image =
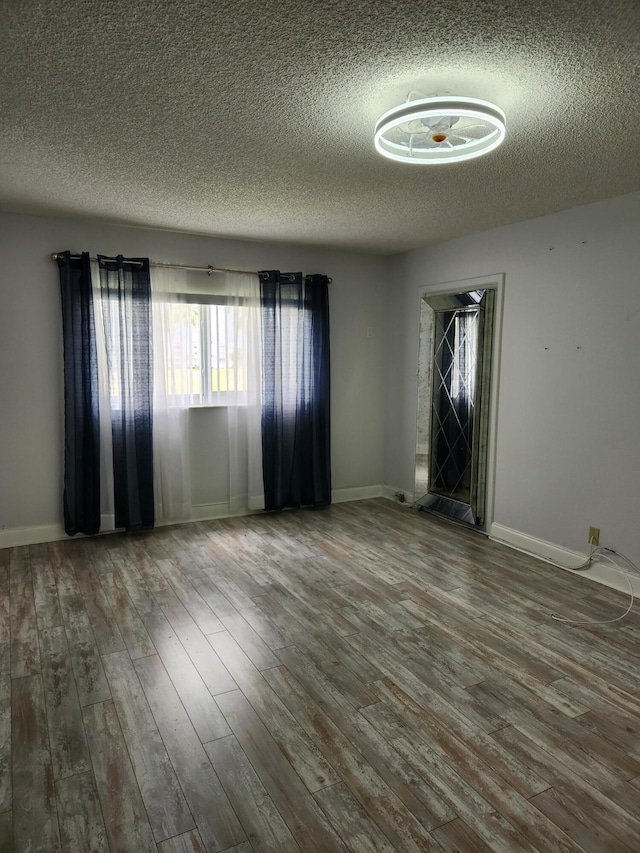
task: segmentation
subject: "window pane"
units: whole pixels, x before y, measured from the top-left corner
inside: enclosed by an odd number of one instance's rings
[[[248,309],[241,306],[232,306],[215,305],[209,306],[211,313],[210,325],[211,333],[211,389],[213,393],[220,393],[246,390],[246,371],[245,362],[247,338]]]
[[[165,359],[165,372],[168,395],[186,397],[191,404],[204,404],[223,405],[228,402],[228,392],[243,392],[247,390],[247,365],[249,308],[242,306],[188,303],[160,303],[157,307],[161,313]]]
[[[201,306],[181,303],[165,303],[158,306],[162,314],[162,328],[164,341],[167,394],[192,397],[201,395],[201,369],[200,348]]]

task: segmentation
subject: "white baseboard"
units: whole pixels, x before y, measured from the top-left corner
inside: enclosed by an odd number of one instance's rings
[[[382,496],[382,487],[379,483],[375,485],[332,490],[332,503],[339,503],[374,498]]]
[[[0,531],[0,549],[43,543],[67,538],[63,525],[57,524],[18,528]]]
[[[382,497],[383,497],[396,503],[400,503],[397,497],[398,493],[404,494],[405,499],[402,505],[409,507],[412,505],[415,499],[414,494],[398,487],[394,487],[387,484],[382,485]]]
[[[62,524],[46,525],[0,530],[0,549],[36,544],[66,539],[67,535]],[[244,509],[238,512],[231,512],[228,501],[198,505],[192,505],[189,521],[204,521],[253,514],[264,511],[260,509]],[[377,485],[332,490],[332,502],[337,503],[380,497],[384,495],[395,501],[392,488]],[[174,521],[165,521],[157,523],[157,527],[178,523]],[[103,530],[104,534],[108,534],[112,530]]]
[[[215,503],[199,505],[192,505],[189,521],[200,521],[211,520],[230,516],[229,501]],[[168,525],[174,522],[167,522]]]
[[[587,554],[574,551],[513,529],[495,523],[490,526],[489,538],[550,563],[579,577],[587,578],[622,592],[629,592],[629,585],[623,575],[611,566],[602,562],[595,561],[590,569],[578,571],[572,570],[586,561]],[[640,596],[640,575],[628,575],[635,595]],[[622,562],[620,568],[625,568]],[[614,554],[611,559],[616,559]]]

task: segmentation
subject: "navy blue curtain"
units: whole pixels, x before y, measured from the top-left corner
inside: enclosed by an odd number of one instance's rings
[[[89,253],[74,257],[67,251],[57,254],[61,293],[63,329],[65,439],[64,444],[64,490],[63,499],[65,532],[71,536],[80,533],[91,535],[99,531],[100,519],[99,417],[97,357]]]
[[[103,313],[104,317],[111,404],[113,451],[115,526],[131,530],[150,528],[154,526],[152,415],[153,389],[151,301],[149,261],[143,258],[125,259],[120,254],[115,260],[98,256]]]
[[[265,510],[277,510],[287,507],[322,506],[331,503],[330,422],[330,382],[328,278],[318,275],[303,277],[301,273],[282,274],[278,271],[260,272],[263,346],[262,401],[262,437]]]

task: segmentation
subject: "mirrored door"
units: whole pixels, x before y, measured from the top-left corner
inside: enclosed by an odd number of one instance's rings
[[[418,429],[418,443],[416,455],[416,507],[444,514],[476,527],[483,527],[485,510],[489,399],[494,305],[495,291],[487,289],[442,296],[426,297],[422,300],[419,382]]]

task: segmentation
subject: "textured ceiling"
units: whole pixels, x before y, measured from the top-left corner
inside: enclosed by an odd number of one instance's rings
[[[640,13],[639,0],[409,0],[260,0],[173,0],[2,0],[0,44],[0,210],[77,217],[209,234],[333,246],[392,253],[640,189],[638,70]],[[422,167],[388,162],[374,151],[372,136],[378,115],[406,99],[409,89],[484,98],[498,104],[507,114],[507,137],[503,146],[485,157],[464,163]]]

